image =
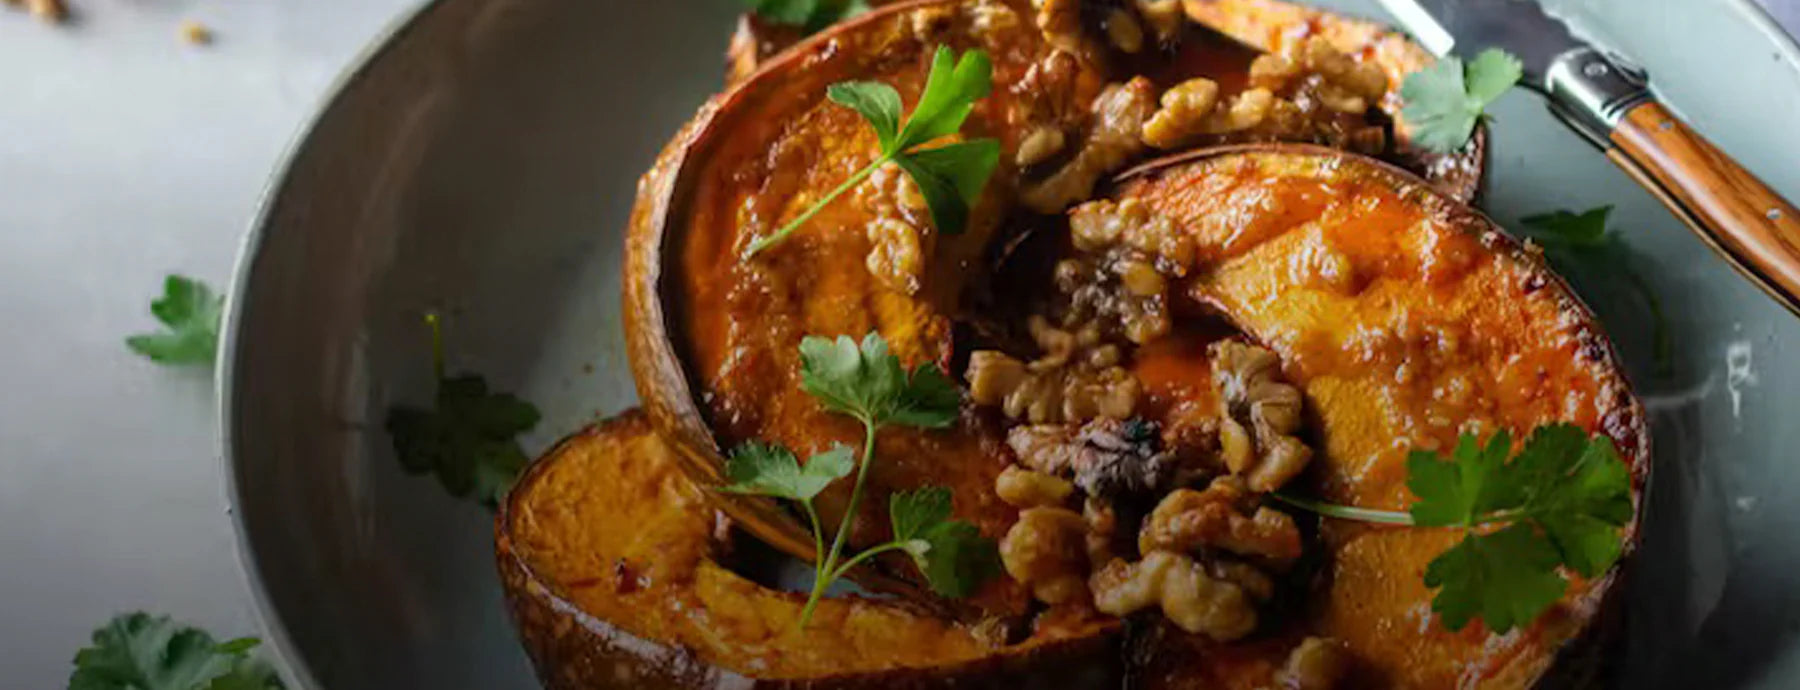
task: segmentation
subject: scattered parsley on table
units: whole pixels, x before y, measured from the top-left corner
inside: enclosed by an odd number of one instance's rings
[[[249,654],[261,642],[255,638],[240,638],[219,643],[204,630],[179,624],[165,616],[153,616],[142,612],[120,615],[93,633],[91,645],[76,652],[68,690],[279,690],[284,687],[271,666]]]
[[[165,280],[162,296],[152,302],[150,311],[166,328],[163,332],[132,335],[125,340],[129,348],[157,363],[169,365],[210,364],[216,359],[224,299],[202,281],[181,275],[169,275]]]

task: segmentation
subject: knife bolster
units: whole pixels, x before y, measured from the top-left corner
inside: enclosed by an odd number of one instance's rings
[[[1553,111],[1591,141],[1603,146],[1628,111],[1651,98],[1642,72],[1635,67],[1623,65],[1591,47],[1580,47],[1565,52],[1554,59],[1546,72],[1546,85]]]

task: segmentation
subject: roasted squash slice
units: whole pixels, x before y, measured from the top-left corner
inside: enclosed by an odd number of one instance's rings
[[[1333,503],[1404,511],[1412,499],[1405,485],[1405,455],[1413,447],[1450,449],[1459,432],[1506,429],[1520,437],[1543,423],[1568,422],[1611,438],[1632,470],[1636,506],[1649,473],[1649,440],[1643,410],[1622,374],[1616,355],[1591,315],[1534,250],[1527,249],[1480,214],[1439,194],[1409,174],[1369,159],[1317,147],[1276,145],[1202,151],[1145,166],[1126,175],[1114,198],[1138,200],[1192,236],[1205,269],[1180,289],[1192,305],[1280,354],[1287,377],[1302,386],[1318,452],[1306,489]],[[1353,688],[1526,687],[1548,674],[1558,655],[1591,652],[1622,566],[1595,580],[1577,580],[1558,605],[1525,630],[1497,636],[1477,625],[1452,633],[1433,621],[1422,576],[1428,561],[1452,545],[1458,535],[1444,530],[1382,528],[1325,519],[1320,528],[1327,563],[1324,581],[1288,633],[1327,636],[1344,642],[1360,662]],[[1234,649],[1168,634],[1143,671],[1153,688],[1255,688],[1266,682],[1284,650],[1251,645]],[[1157,348],[1136,361],[1137,374],[1152,391],[1192,400],[1210,364],[1193,346]],[[1638,530],[1635,518],[1625,529],[1627,561]]]
[[[699,481],[717,482],[723,449],[752,438],[781,443],[803,456],[858,436],[853,421],[826,413],[799,388],[797,344],[805,336],[881,332],[906,365],[951,363],[953,322],[966,309],[968,287],[1017,224],[1004,222],[1028,175],[1013,160],[1030,128],[1049,122],[1077,132],[1093,126],[1088,109],[1105,84],[1150,71],[1163,86],[1196,75],[1241,82],[1253,51],[1205,31],[1182,42],[1184,52],[1075,64],[1051,79],[1053,50],[1026,2],[922,0],[884,6],[827,30],[763,62],[741,84],[710,102],[676,138],[642,182],[630,229],[625,288],[628,342],[641,398],[653,422],[670,437]],[[922,226],[915,243],[880,244],[868,230],[918,212],[895,200],[898,173],[876,178],[830,206],[775,249],[746,261],[746,246],[783,225],[878,154],[876,137],[854,112],[825,101],[826,86],[849,79],[892,83],[910,104],[922,88],[931,53],[939,46],[985,50],[994,60],[994,92],[977,106],[962,135],[997,138],[1003,147],[1002,162],[963,234],[947,237]],[[994,498],[990,484],[1007,463],[998,430],[977,415],[969,415],[950,432],[884,431],[880,440],[880,458],[851,541],[865,544],[886,533],[885,494],[930,483],[954,489],[957,515],[998,539],[1017,512]],[[782,551],[809,558],[813,546],[795,519],[766,502],[744,499],[724,504],[735,519]],[[1399,75],[1421,66],[1422,52],[1393,50],[1393,36],[1369,34],[1376,46],[1345,42],[1361,60],[1398,60],[1382,70]],[[1273,33],[1325,31],[1341,21],[1329,15],[1309,15],[1300,23],[1264,22],[1255,14],[1242,21]],[[1473,195],[1482,156],[1479,143],[1459,158],[1469,174],[1441,179],[1452,195]],[[819,499],[828,524],[841,512],[848,492],[834,489]],[[1017,595],[1003,595],[983,608],[1019,609]]]
[[[496,522],[497,559],[510,608],[525,646],[548,690],[597,690],[602,688],[897,687],[1118,687],[1118,655],[1114,638],[1082,626],[1063,628],[1045,625],[1025,641],[1008,644],[970,626],[934,617],[896,602],[847,597],[822,601],[804,634],[795,628],[805,595],[764,588],[727,567],[720,517],[679,466],[674,451],[653,432],[645,416],[634,411],[567,437],[533,466],[508,497]]]
[[[1391,93],[1376,106],[1396,120],[1400,144],[1390,153],[1395,163],[1420,174],[1456,200],[1468,202],[1479,194],[1488,137],[1485,126],[1479,127],[1465,150],[1454,154],[1435,153],[1407,145],[1411,132],[1401,115],[1399,88],[1406,76],[1435,62],[1434,56],[1404,35],[1378,23],[1281,0],[1170,0],[1180,2],[1188,20],[1175,47],[1149,51],[1146,56],[1128,59],[1111,70],[1122,74],[1141,68],[1165,85],[1191,76],[1223,76],[1227,85],[1242,86],[1238,77],[1257,53],[1284,53],[1310,36],[1323,37],[1340,50],[1377,66],[1388,76]],[[732,87],[746,80],[781,53],[804,39],[801,29],[774,24],[749,12],[741,16],[727,50],[725,83]],[[1103,8],[1129,3],[1104,0],[1082,0],[1089,8],[1087,16],[1104,16]],[[870,0],[873,7],[894,4],[893,0]]]

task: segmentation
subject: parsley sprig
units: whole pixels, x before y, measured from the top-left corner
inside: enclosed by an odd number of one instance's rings
[[[491,391],[483,376],[466,373],[453,376],[447,375],[440,318],[429,312],[424,319],[431,332],[434,377],[437,382],[434,407],[430,410],[397,405],[390,409],[386,422],[397,457],[410,474],[435,473],[446,490],[457,497],[472,497],[491,508],[502,500],[529,461],[516,437],[534,427],[541,417],[534,406],[510,394]]]
[[[798,503],[809,521],[815,542],[815,581],[799,623],[803,629],[827,587],[856,566],[882,553],[900,550],[911,557],[933,590],[945,596],[965,597],[999,569],[995,545],[970,524],[950,519],[952,495],[948,489],[932,487],[891,494],[889,504],[893,540],[846,557],[846,543],[863,496],[865,481],[875,457],[875,442],[880,429],[890,426],[936,429],[951,426],[957,417],[961,393],[936,365],[926,364],[907,372],[879,334],[871,331],[859,344],[848,337],[806,337],[800,344],[802,387],[828,410],[855,418],[865,428],[860,464],[853,450],[841,444],[811,456],[803,466],[787,448],[751,441],[734,448],[725,466],[729,483],[722,491],[782,498]],[[856,471],[848,505],[829,547],[813,499],[830,484]]]
[[[151,303],[151,312],[167,329],[163,332],[133,335],[126,339],[127,345],[134,351],[160,364],[174,365],[189,364],[211,364],[216,358],[220,323],[223,312],[224,299],[202,281],[182,275],[168,275],[165,280],[163,295]]]
[[[249,654],[261,641],[249,637],[220,642],[201,629],[180,625],[169,618],[140,612],[120,615],[92,634],[92,644],[76,653],[68,690],[280,690],[283,686],[272,667]]]
[[[866,0],[747,0],[746,4],[758,17],[773,23],[797,27],[809,34],[870,9]]]
[[[1484,117],[1485,109],[1523,77],[1521,61],[1500,49],[1487,49],[1465,65],[1459,57],[1447,56],[1425,68],[1408,76],[1402,86],[1403,116],[1413,129],[1413,141],[1423,148],[1440,153],[1452,153],[1461,149],[1469,139],[1478,121]]]
[[[1663,376],[1671,375],[1674,369],[1673,338],[1659,296],[1642,275],[1631,267],[1630,251],[1616,231],[1607,229],[1608,219],[1613,207],[1608,205],[1577,213],[1563,210],[1523,217],[1520,222],[1531,231],[1531,237],[1543,245],[1559,264],[1608,272],[1622,277],[1628,288],[1643,302],[1651,318],[1654,363],[1656,372]]]
[[[979,139],[923,148],[926,144],[958,133],[976,103],[992,91],[992,63],[982,50],[970,50],[957,57],[947,45],[937,48],[925,88],[910,117],[902,124],[902,101],[894,87],[878,82],[843,82],[831,85],[826,94],[832,102],[858,111],[876,131],[882,154],[773,234],[760,238],[748,247],[750,257],[782,241],[844,193],[861,183],[882,166],[894,162],[913,180],[925,200],[938,231],[956,235],[964,230],[971,207],[999,162],[1000,145],[995,139]]]
[[[1465,538],[1430,562],[1424,575],[1426,586],[1439,589],[1431,604],[1449,630],[1460,630],[1476,617],[1498,634],[1530,623],[1561,598],[1569,583],[1558,571],[1564,567],[1587,578],[1601,575],[1619,558],[1623,549],[1620,530],[1633,516],[1630,473],[1610,439],[1603,435],[1591,436],[1577,426],[1559,423],[1538,427],[1509,461],[1514,440],[1504,429],[1491,436],[1484,446],[1473,434],[1464,434],[1448,460],[1431,451],[1414,451],[1407,461],[1408,487],[1419,499],[1404,513],[1325,504],[1286,494],[1276,494],[1277,499],[1328,517],[1393,524],[1462,529]]]

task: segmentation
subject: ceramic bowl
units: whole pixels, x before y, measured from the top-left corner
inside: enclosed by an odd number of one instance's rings
[[[382,421],[390,404],[427,402],[432,389],[429,339],[419,317],[430,309],[443,311],[451,369],[473,371],[537,404],[545,416],[523,444],[535,453],[563,434],[634,403],[619,318],[621,240],[637,177],[679,124],[720,86],[723,50],[738,2],[436,0],[402,21],[353,69],[291,152],[246,243],[231,301],[222,374],[222,424],[244,563],[257,587],[274,649],[289,663],[299,687],[339,690],[535,688],[501,603],[492,557],[491,513],[473,503],[450,498],[432,479],[405,475],[394,458]],[[1800,567],[1800,532],[1800,322],[1747,284],[1599,153],[1555,121],[1529,93],[1514,92],[1497,105],[1486,211],[1505,225],[1531,213],[1609,204],[1629,255],[1624,264],[1579,266],[1568,274],[1614,336],[1652,413],[1657,455],[1646,540],[1630,586],[1627,653],[1616,660],[1627,688],[1800,686],[1800,592],[1790,576]],[[1551,4],[1591,37],[1644,63],[1669,103],[1790,198],[1799,198],[1800,53],[1748,0],[1565,0]],[[1661,302],[1673,350],[1665,368],[1656,361],[1652,312],[1621,278],[1626,267],[1644,276]],[[1384,16],[1372,0],[1318,3],[1371,18]]]

